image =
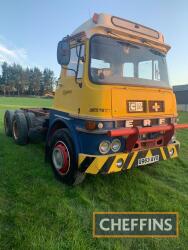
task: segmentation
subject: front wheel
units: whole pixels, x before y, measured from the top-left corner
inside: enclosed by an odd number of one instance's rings
[[[61,181],[67,184],[72,185],[76,185],[82,182],[84,178],[84,175],[78,172],[77,167],[77,157],[75,154],[74,146],[69,132],[67,129],[58,129],[54,134],[51,140],[50,147],[50,156],[52,167],[56,177]]]

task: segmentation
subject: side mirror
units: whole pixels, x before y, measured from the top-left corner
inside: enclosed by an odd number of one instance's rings
[[[69,36],[66,37],[62,39],[64,40],[62,40],[58,43],[57,50],[57,60],[60,65],[68,66],[67,65],[69,64],[70,60],[70,40]]]

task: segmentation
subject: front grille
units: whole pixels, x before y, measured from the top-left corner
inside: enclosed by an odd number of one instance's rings
[[[152,126],[156,126],[160,125],[160,118],[144,119],[139,119],[131,120],[131,118],[128,120],[127,121],[132,121],[133,128],[134,127],[144,127],[144,121],[148,121],[148,120],[150,121],[150,125]],[[115,121],[115,128],[124,128],[126,127],[126,120],[117,120],[119,121]],[[165,120],[165,124],[170,124],[171,122],[171,118],[164,118]]]

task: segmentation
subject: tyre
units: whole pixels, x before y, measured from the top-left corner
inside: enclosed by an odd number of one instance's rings
[[[85,175],[78,172],[77,167],[77,158],[75,154],[74,146],[69,132],[67,129],[60,129],[56,131],[52,137],[50,145],[50,158],[53,170],[57,179],[69,185],[76,185],[82,182],[85,176]]]
[[[23,113],[25,112],[21,109],[17,109],[19,110],[15,110],[15,113]]]
[[[4,127],[6,136],[7,136],[11,137],[12,135],[12,128],[14,113],[14,111],[8,110],[5,112],[4,119]]]
[[[26,145],[28,142],[28,127],[26,118],[24,114],[25,113],[20,112],[16,112],[14,115],[12,129],[13,138],[16,144],[21,145]]]
[[[41,127],[36,127],[34,128],[30,128],[29,131],[28,135],[29,139],[30,142],[33,143],[39,143],[45,141],[46,137],[46,132],[43,131]]]
[[[33,128],[34,128],[35,124],[35,120],[36,116],[34,113],[30,112],[26,112],[25,115],[27,121],[28,127],[28,129]]]

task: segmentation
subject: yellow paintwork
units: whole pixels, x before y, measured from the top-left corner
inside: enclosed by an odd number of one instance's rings
[[[143,87],[139,86],[119,86],[94,84],[90,82],[88,74],[89,54],[89,41],[87,38],[85,41],[85,57],[84,70],[82,82],[82,88],[75,82],[75,78],[70,76],[66,76],[66,70],[62,68],[59,83],[59,85],[55,93],[53,109],[69,113],[71,115],[79,117],[95,119],[96,118],[102,119],[135,118],[139,118],[166,117],[164,116],[177,117],[176,102],[175,96],[171,89]],[[126,100],[153,100],[151,101],[159,100],[165,102],[165,112],[145,113],[128,113],[126,109]],[[122,39],[131,41],[135,42],[136,38],[133,38],[122,36]],[[156,46],[164,52],[164,48],[161,43],[161,48],[158,43],[158,45],[151,45],[152,48],[156,48]],[[105,34],[105,32],[99,29],[95,32]]]

